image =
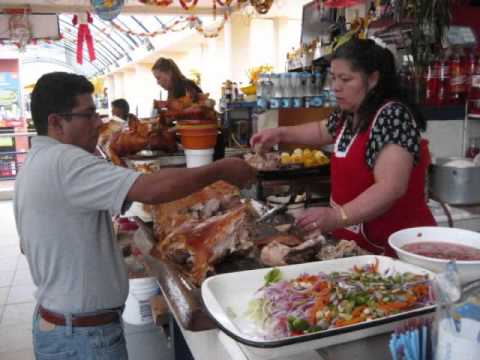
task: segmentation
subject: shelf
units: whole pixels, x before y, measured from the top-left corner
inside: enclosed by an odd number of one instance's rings
[[[423,105],[425,106],[420,106],[420,109],[426,118],[426,119],[430,121],[445,120],[464,120],[465,116],[465,106],[463,105],[434,106],[427,106]]]
[[[423,113],[427,120],[433,120],[435,121],[440,120],[463,120],[465,117],[465,106],[463,105],[432,106],[427,106],[423,105],[419,107],[422,113]],[[256,101],[243,101],[241,102],[234,102],[227,105],[226,109],[252,109],[257,107]],[[291,110],[308,109],[306,108],[280,108],[278,109],[265,109],[266,111],[275,110]]]
[[[254,108],[257,106],[256,101],[242,101],[240,102],[233,102],[226,105],[226,108],[229,109],[247,109]]]

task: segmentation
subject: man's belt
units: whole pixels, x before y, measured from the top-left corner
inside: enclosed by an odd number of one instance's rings
[[[121,308],[104,311],[106,312],[97,313],[99,314],[85,315],[72,315],[72,326],[79,327],[86,327],[103,325],[111,323],[115,321],[119,320]],[[65,317],[61,314],[56,313],[39,306],[39,315],[45,320],[50,323],[57,325],[64,326],[66,325],[66,321]]]

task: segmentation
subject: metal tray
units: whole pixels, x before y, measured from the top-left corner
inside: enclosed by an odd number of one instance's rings
[[[264,276],[272,268],[268,268],[217,275],[207,279],[202,285],[202,299],[209,314],[221,330],[239,343],[243,350],[254,358],[265,359],[271,359],[295,354],[328,346],[352,341],[392,331],[408,318],[430,316],[436,306],[431,305],[382,318],[347,326],[294,337],[288,337],[271,340],[267,340],[258,335],[255,324],[244,316],[249,301],[254,298],[257,290],[263,286]],[[379,271],[383,272],[388,269],[400,272],[410,272],[420,274],[427,274],[433,278],[433,273],[416,266],[384,256],[367,255],[320,262],[314,262],[280,267],[286,278],[293,278],[303,273],[311,273],[341,271],[350,271],[354,265],[360,266],[373,263],[375,259],[379,259]],[[237,316],[230,316],[233,312]]]
[[[286,168],[275,170],[257,171],[257,178],[260,180],[291,180],[302,177],[326,176],[330,175],[330,164],[318,166],[307,168],[303,167],[295,168]]]

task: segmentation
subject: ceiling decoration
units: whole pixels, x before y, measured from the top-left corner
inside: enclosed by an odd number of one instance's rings
[[[124,0],[107,0],[109,1],[101,0],[91,0],[91,4],[93,12],[103,20],[109,21],[115,19],[119,15],[122,10],[124,6]]]

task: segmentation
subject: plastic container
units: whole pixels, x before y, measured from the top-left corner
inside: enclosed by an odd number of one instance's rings
[[[154,277],[131,279],[129,279],[129,292],[122,317],[125,322],[134,325],[142,325],[149,324],[153,322],[150,300],[152,297],[160,293],[160,289]]]
[[[186,125],[182,124],[177,126],[183,147],[186,149],[207,149],[214,148],[216,144],[217,140],[218,132],[218,124],[209,122],[209,123]]]
[[[480,350],[479,333],[480,335],[480,281],[473,282],[460,288],[457,269],[454,262],[447,264],[447,270],[436,277],[435,288],[435,296],[437,300],[436,329],[435,359],[440,360],[454,360],[458,359],[467,360],[475,360],[479,358]]]
[[[185,149],[186,159],[187,168],[192,168],[210,164],[213,160],[214,148],[208,149]]]

